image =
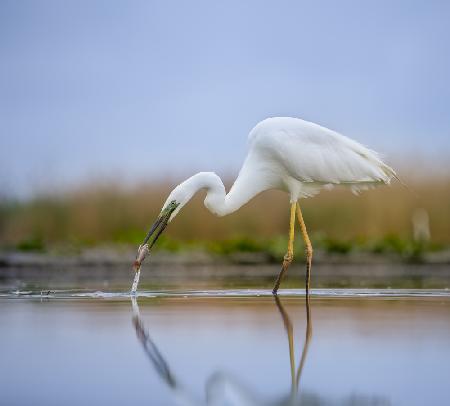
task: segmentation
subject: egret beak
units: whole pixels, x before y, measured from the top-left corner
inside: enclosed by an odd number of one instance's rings
[[[156,220],[147,234],[143,242],[139,247],[136,259],[133,265],[135,271],[137,272],[140,268],[143,261],[150,251],[150,250],[156,242],[169,223],[172,214],[179,204],[173,201],[162,211]]]

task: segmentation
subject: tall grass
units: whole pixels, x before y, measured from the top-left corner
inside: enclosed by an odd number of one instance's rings
[[[141,184],[132,188],[110,183],[97,183],[84,186],[65,194],[41,195],[24,202],[4,200],[0,203],[0,245],[4,247],[41,247],[59,244],[86,245],[117,242],[138,244],[142,239],[148,228],[159,212],[162,205],[173,184]],[[417,196],[398,184],[365,192],[358,197],[345,190],[323,191],[319,196],[301,201],[307,226],[313,237],[346,241],[378,239],[393,235],[397,238],[410,239],[412,235],[412,217],[415,209],[424,208],[429,216],[432,242],[446,245],[450,244],[450,177],[444,176],[431,182],[419,181],[409,184]],[[200,193],[187,205],[169,227],[166,234],[171,238],[182,242],[195,241],[221,241],[241,237],[251,240],[262,240],[287,234],[289,211],[289,197],[283,192],[271,191],[260,195],[236,213],[224,218],[213,217],[203,206],[204,193]]]

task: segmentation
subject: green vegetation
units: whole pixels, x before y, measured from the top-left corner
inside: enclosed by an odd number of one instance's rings
[[[29,251],[40,252],[45,251],[45,247],[42,239],[38,237],[31,237],[33,238],[26,239],[19,242],[16,247],[19,251],[25,251],[25,252]]]
[[[390,254],[397,255],[406,259],[416,260],[420,260],[424,253],[445,248],[445,246],[415,241],[410,239],[400,239],[398,236],[388,235],[386,237],[374,240],[364,240],[360,239],[350,240],[337,240],[330,238],[312,237],[313,245],[317,251],[321,251],[331,254],[346,254],[355,253]],[[248,237],[239,237],[231,239],[211,242],[198,241],[192,242],[181,242],[164,236],[156,249],[172,252],[183,252],[195,250],[200,250],[214,254],[221,255],[230,255],[236,253],[258,253],[265,254],[267,258],[277,262],[282,258],[286,251],[287,243],[287,238],[283,236],[279,236],[271,239],[252,239]],[[302,256],[302,244],[299,240],[296,244],[296,255]]]
[[[200,251],[219,256],[227,256],[238,253],[256,253],[263,254],[268,261],[278,262],[286,252],[287,238],[283,236],[279,236],[269,239],[252,239],[248,237],[237,237],[232,239],[212,241],[181,241],[162,235],[154,249],[158,251],[164,251],[174,253],[183,253],[195,251]],[[425,253],[446,248],[442,245],[419,242],[412,240],[402,239],[393,235],[388,235],[384,238],[364,241],[363,239],[347,240],[338,240],[313,236],[312,240],[315,250],[331,254],[344,255],[352,253],[364,253],[386,255],[394,255],[413,261],[420,261]],[[13,249],[26,252],[45,252],[47,248],[41,238],[31,238],[19,242]],[[126,233],[120,238],[115,239],[114,243],[127,244],[138,246],[142,239],[139,233]],[[63,247],[63,252],[78,250],[91,246],[91,244],[78,242],[78,244],[67,245]],[[296,256],[303,256],[301,241],[296,242]]]

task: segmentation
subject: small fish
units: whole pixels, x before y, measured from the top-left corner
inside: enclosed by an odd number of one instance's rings
[[[138,252],[136,259],[134,263],[134,268],[136,272],[140,269],[142,263],[146,257],[149,253],[149,249],[148,244],[144,244],[140,246],[139,245]]]

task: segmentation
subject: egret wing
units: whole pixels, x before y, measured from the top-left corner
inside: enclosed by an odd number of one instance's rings
[[[284,169],[291,176],[303,182],[311,182],[327,184],[345,184],[389,182],[395,174],[392,168],[383,163],[376,153],[353,140],[327,128],[300,119],[288,118],[278,118],[264,121],[270,121],[252,134],[250,139],[252,148],[264,155],[266,159],[270,158],[275,164]]]

